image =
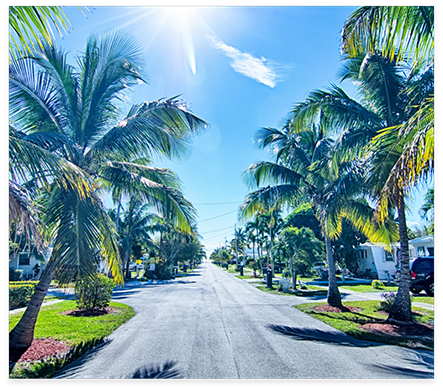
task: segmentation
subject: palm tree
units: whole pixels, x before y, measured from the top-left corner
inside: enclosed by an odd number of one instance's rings
[[[127,88],[144,81],[139,71],[140,49],[133,39],[123,32],[109,32],[99,39],[93,36],[89,39],[84,54],[78,57],[79,71],[67,64],[66,54],[52,46],[46,45],[31,58],[12,60],[10,67],[10,122],[14,130],[13,137],[20,133],[22,139],[27,138],[41,150],[48,151],[62,161],[84,181],[83,188],[71,180],[51,182],[46,219],[48,224],[55,229],[54,250],[35,296],[36,304],[32,301],[21,321],[10,334],[10,357],[16,361],[32,342],[34,325],[42,301],[56,270],[64,265],[63,271],[72,270],[91,275],[96,263],[92,256],[98,248],[111,265],[114,276],[121,282],[119,257],[115,237],[115,226],[106,213],[100,198],[101,189],[111,191],[114,197],[124,194],[136,195],[179,228],[190,232],[195,219],[195,209],[183,196],[178,178],[169,170],[147,166],[151,158],[161,155],[171,158],[177,158],[187,153],[191,136],[199,133],[206,124],[187,110],[185,103],[176,98],[134,105],[124,119],[119,122],[119,110],[116,104]],[[16,161],[21,161],[23,151],[16,148]],[[61,282],[74,277],[60,275]]]
[[[119,236],[119,249],[126,278],[130,278],[129,266],[135,245],[140,244],[144,246],[155,246],[149,233],[155,230],[154,221],[159,217],[156,215],[148,212],[149,208],[149,204],[144,204],[136,197],[131,197],[124,212],[122,217],[117,216],[117,210],[112,210],[110,213],[111,218],[118,219],[119,223],[117,227],[117,232]]]
[[[296,289],[296,285],[298,269],[298,264],[301,263],[312,265],[319,254],[323,252],[322,242],[315,238],[313,231],[311,229],[304,227],[300,228],[292,227],[286,227],[279,233],[279,243],[281,243],[284,254],[288,260],[289,265],[288,265],[291,272],[293,289]]]
[[[390,208],[396,208],[399,222],[398,229],[402,254],[401,281],[396,302],[389,316],[389,321],[412,321],[409,293],[409,259],[407,230],[405,212],[405,201],[409,188],[433,171],[433,110],[429,106],[433,96],[433,64],[422,69],[417,66],[410,68],[407,64],[386,58],[377,53],[367,53],[348,58],[341,74],[341,80],[350,80],[356,84],[361,98],[361,103],[352,99],[337,87],[324,91],[317,91],[303,108],[304,112],[309,114],[320,109],[326,112],[333,123],[344,130],[338,141],[342,149],[350,150],[365,159],[366,185],[377,205],[378,218],[383,219],[388,215]],[[430,116],[422,117],[425,106]],[[421,126],[415,126],[417,121],[421,122]]]
[[[342,219],[347,218],[367,236],[383,242],[391,242],[392,226],[381,223],[377,226],[372,224],[371,210],[366,203],[362,201],[361,177],[362,171],[358,161],[342,160],[334,158],[334,141],[326,136],[330,124],[324,115],[320,115],[319,124],[299,120],[297,115],[304,114],[304,103],[297,106],[293,111],[293,117],[282,130],[264,128],[257,133],[255,140],[261,148],[269,147],[276,151],[276,162],[263,161],[252,165],[244,172],[244,181],[253,186],[262,186],[249,194],[240,208],[239,217],[246,218],[254,213],[260,206],[273,204],[277,209],[285,205],[294,205],[298,200],[305,201],[308,197],[312,202],[324,236],[329,275],[328,305],[338,307],[342,305],[335,275],[335,266],[332,253],[331,240],[340,234]]]

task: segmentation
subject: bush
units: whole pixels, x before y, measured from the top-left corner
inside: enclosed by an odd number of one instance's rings
[[[24,307],[28,304],[33,293],[34,293],[37,282],[25,282],[27,283],[19,282],[14,282],[9,285],[9,309]]]
[[[385,287],[385,285],[379,280],[373,280],[371,285],[373,289],[384,289]]]
[[[384,311],[389,313],[394,303],[396,298],[396,294],[393,292],[387,292],[381,294],[381,299],[382,297],[383,301],[380,301],[380,308]]]
[[[282,272],[282,277],[285,278],[289,278],[291,277],[291,273],[289,269],[287,268],[285,268]]]
[[[155,270],[153,271],[150,270],[150,264],[145,264],[145,271],[144,275],[145,279],[154,279],[169,280],[175,278],[173,270],[173,268],[167,261],[163,259],[158,259],[155,265]]]
[[[110,302],[113,289],[115,285],[113,281],[109,278],[101,275],[98,275],[93,278],[78,280],[75,285],[77,307],[82,310],[89,311],[101,310],[107,307]]]
[[[9,270],[9,281],[18,281],[22,280],[24,271],[19,269],[14,269],[10,267]]]

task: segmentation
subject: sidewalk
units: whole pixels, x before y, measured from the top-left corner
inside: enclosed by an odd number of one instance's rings
[[[14,310],[9,310],[9,315],[12,315],[17,313],[24,312],[25,311],[27,307],[21,307],[23,308],[12,309]],[[41,307],[54,304],[59,303],[65,300],[61,299],[59,300],[53,300],[46,302],[44,302]]]
[[[355,296],[359,296],[366,300],[375,300],[380,299],[380,294],[378,293],[366,293],[356,292],[351,290],[345,289],[341,286],[340,285],[339,289],[341,293],[345,293],[354,295]],[[434,305],[425,303],[417,302],[412,301],[412,306],[418,307],[434,311]]]

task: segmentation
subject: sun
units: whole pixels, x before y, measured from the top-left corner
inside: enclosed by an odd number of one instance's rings
[[[178,27],[182,40],[183,48],[185,52],[189,67],[191,71],[194,75],[197,73],[195,51],[191,28],[195,14],[195,10],[193,7],[179,6],[175,6],[173,7],[164,7],[162,10],[165,16],[169,21]]]

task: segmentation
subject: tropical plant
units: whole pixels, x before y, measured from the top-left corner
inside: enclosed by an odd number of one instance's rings
[[[189,152],[190,137],[200,132],[207,124],[189,112],[184,102],[176,98],[134,105],[120,122],[118,103],[128,88],[145,80],[140,73],[140,48],[130,36],[121,31],[107,33],[99,39],[92,35],[88,41],[85,52],[77,58],[79,71],[68,64],[65,52],[43,43],[43,50],[36,50],[33,57],[12,60],[10,66],[10,134],[12,141],[11,170],[21,171],[19,164],[22,160],[27,163],[25,177],[32,177],[46,185],[45,223],[52,229],[54,240],[52,255],[26,313],[10,335],[10,356],[14,362],[32,343],[35,320],[47,289],[56,271],[61,282],[71,281],[78,274],[92,275],[97,265],[97,251],[108,262],[117,281],[121,282],[120,261],[116,241],[115,226],[105,211],[100,195],[101,190],[109,190],[115,199],[126,192],[138,196],[180,229],[190,232],[195,218],[195,210],[182,194],[179,181],[170,170],[151,167],[147,165],[151,158],[162,155],[171,158],[177,158]],[[36,152],[48,159],[52,165],[45,170],[45,160],[32,163],[28,151]],[[27,149],[20,148],[26,144]]]
[[[36,46],[41,48],[44,41],[51,46],[53,42],[53,34],[51,25],[55,28],[60,36],[62,36],[63,31],[68,32],[69,21],[63,11],[62,7],[58,6],[9,6],[9,44],[10,54],[15,57],[16,51],[22,56],[31,54],[35,51]],[[87,10],[89,8],[83,7]]]
[[[427,232],[430,234],[434,234],[434,188],[430,188],[427,192],[425,196],[425,200],[419,212],[421,217],[426,219],[430,224],[427,228]]]
[[[327,137],[327,132],[331,132],[331,123],[320,113],[319,124],[313,122],[318,111],[312,112],[308,120],[299,120],[300,115],[306,115],[305,108],[310,101],[296,105],[292,113],[292,118],[282,130],[264,128],[257,132],[255,139],[261,148],[269,147],[276,151],[276,162],[263,161],[252,165],[244,172],[244,180],[251,186],[263,186],[249,194],[240,208],[240,218],[247,218],[264,205],[273,205],[277,208],[309,199],[312,201],[316,216],[321,225],[325,243],[329,275],[328,303],[332,306],[341,307],[341,299],[335,275],[335,264],[332,253],[331,240],[339,236],[344,218],[351,220],[357,228],[369,236],[383,242],[391,242],[392,227],[382,222],[376,226],[372,222],[371,208],[362,199],[363,191],[361,187],[363,173],[359,161],[348,159],[339,160],[335,158],[334,141]]]
[[[296,289],[298,268],[301,263],[307,266],[312,266],[319,257],[325,251],[322,242],[315,237],[314,233],[311,229],[303,227],[302,228],[286,227],[280,233],[278,237],[278,242],[287,260],[287,265],[292,277],[292,283],[293,289]]]
[[[352,57],[364,52],[380,52],[389,59],[411,57],[415,61],[429,60],[433,62],[434,50],[434,7],[430,6],[365,6],[357,9],[345,22],[342,32],[342,52]]]
[[[156,219],[158,219],[158,215],[148,213],[149,205],[143,203],[143,201],[136,197],[131,197],[127,203],[126,208],[121,216],[117,216],[117,210],[112,210],[110,213],[111,218],[117,219],[118,225],[116,222],[117,232],[119,236],[119,249],[126,278],[130,278],[130,274],[129,265],[132,259],[136,246],[140,245],[144,247],[149,246],[154,246],[152,239],[149,233],[155,230],[154,229],[153,225]]]
[[[340,88],[333,86],[329,89],[312,93],[300,112],[298,121],[302,122],[320,110],[325,113],[332,124],[343,131],[337,141],[340,159],[362,159],[365,176],[366,190],[371,193],[375,203],[379,221],[387,219],[393,207],[397,212],[399,224],[399,234],[402,251],[402,286],[396,298],[402,307],[394,306],[389,320],[412,320],[408,290],[409,283],[407,229],[406,225],[404,200],[407,195],[409,187],[432,172],[433,162],[433,128],[427,133],[424,126],[419,128],[407,127],[433,94],[433,65],[428,66],[423,69],[417,67],[409,68],[406,63],[400,63],[382,56],[378,53],[363,53],[347,59],[341,73],[341,80],[351,80],[357,87],[361,102],[352,99]],[[419,158],[423,161],[416,165]],[[365,233],[368,238],[372,240],[371,236]]]

